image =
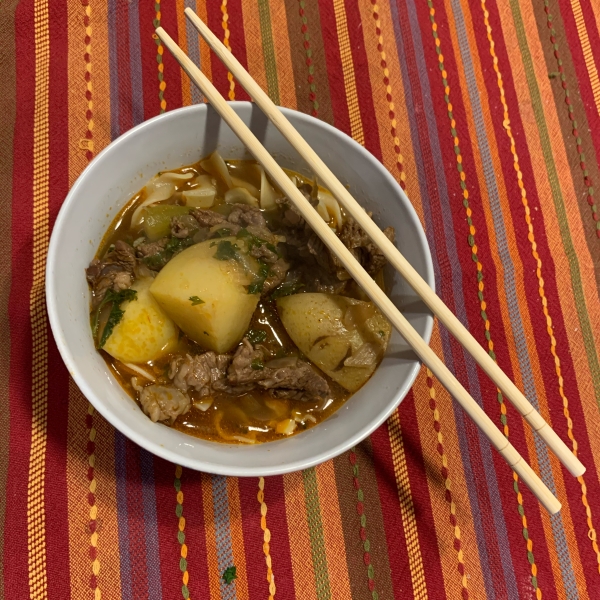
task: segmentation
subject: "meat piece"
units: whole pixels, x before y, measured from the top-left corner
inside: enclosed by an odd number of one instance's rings
[[[269,249],[266,244],[260,244],[262,245],[254,246],[250,251],[250,255],[256,258],[261,260],[266,263],[276,263],[279,259],[278,254],[272,250]]]
[[[136,248],[136,255],[140,258],[145,259],[156,255],[163,251],[169,241],[169,237],[164,237],[154,242],[148,242],[139,244]]]
[[[199,229],[200,225],[193,215],[189,214],[173,217],[171,221],[171,232],[173,237],[180,238],[186,238],[190,236]]]
[[[201,227],[207,227],[209,228],[215,225],[222,223],[227,220],[225,216],[212,210],[198,209],[191,210],[191,215],[196,219]]]
[[[348,217],[340,233],[340,239],[344,244],[367,271],[370,275],[376,275],[379,270],[384,267],[387,261],[381,251],[370,239],[354,219]],[[391,227],[387,227],[382,231],[390,241],[394,242],[395,234],[395,230]],[[341,265],[336,257],[332,255],[332,260],[335,265],[341,267]],[[370,217],[372,213],[368,213]]]
[[[255,382],[264,377],[263,370],[264,351],[261,349],[255,349],[245,337],[242,344],[235,353],[228,371],[228,381],[234,385],[243,385]]]
[[[104,298],[108,290],[112,289],[116,292],[129,288],[133,282],[136,263],[135,251],[132,246],[121,240],[114,243],[114,247],[106,253],[102,260],[94,259],[86,270],[86,277],[92,288],[93,295],[92,304],[92,308],[96,308]]]
[[[241,385],[255,383],[264,388],[272,390],[272,395],[279,397],[293,397],[297,399],[324,398],[330,393],[329,387],[325,379],[318,374],[308,363],[298,360],[293,365],[275,368],[268,367],[263,364],[265,353],[262,348],[254,348],[250,342],[245,338],[235,354],[228,370],[228,381],[234,385]]]
[[[172,425],[179,415],[186,413],[189,409],[190,405],[190,398],[180,390],[170,386],[154,385],[150,385],[145,387],[141,390],[139,398],[143,411],[153,422],[162,421],[168,421]]]
[[[208,395],[212,392],[212,386],[217,382],[226,378],[226,371],[231,361],[231,355],[219,355],[214,352],[210,351],[199,355],[192,356],[188,355],[184,358],[180,357],[173,359],[170,364],[169,377],[177,388],[185,392],[191,387],[202,397]]]
[[[235,204],[227,219],[231,223],[244,227],[251,225],[257,227],[266,228],[266,222],[260,209],[249,205],[241,204]]]
[[[267,377],[258,382],[260,386],[273,391],[274,397],[286,397],[298,399],[319,398],[326,398],[330,393],[330,389],[325,379],[321,376],[306,362],[298,360],[295,366],[285,367],[275,369],[265,368]]]
[[[290,266],[291,265],[282,258],[278,258],[276,262],[270,265],[269,275],[263,284],[262,295],[265,295],[280,285],[285,279]]]

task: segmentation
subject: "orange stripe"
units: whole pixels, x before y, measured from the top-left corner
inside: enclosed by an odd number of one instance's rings
[[[331,598],[343,600],[351,597],[348,569],[346,557],[346,546],[343,533],[340,510],[340,504],[337,491],[334,463],[331,460],[316,467],[315,471],[319,493],[322,525],[325,544],[325,553],[327,561]]]
[[[230,37],[230,32],[228,24],[229,18],[227,7],[227,0],[222,0],[221,7],[222,16],[223,43],[230,52],[232,51],[229,39]],[[232,73],[228,71],[227,76],[229,83],[229,88],[228,97],[231,101],[235,100],[235,89],[236,83]]]
[[[276,60],[280,102],[282,106],[294,109],[297,109],[296,87],[294,79],[289,36],[288,37],[287,18],[284,0],[270,0],[270,6],[272,29]]]
[[[303,600],[317,600],[317,594],[306,510],[303,478],[300,472],[283,475],[287,520],[290,542],[290,551],[296,598]]]
[[[264,91],[268,90],[268,86],[266,74],[258,8],[256,0],[241,0],[243,24],[248,69],[248,71]]]
[[[226,477],[229,506],[231,539],[234,564],[235,564],[237,577],[236,582],[236,591],[238,600],[249,600],[249,595],[246,559],[244,541],[238,479],[234,477]]]

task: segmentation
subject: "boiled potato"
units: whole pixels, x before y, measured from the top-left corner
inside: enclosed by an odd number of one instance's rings
[[[312,362],[333,379],[349,391],[353,392],[360,388],[371,376],[384,353],[391,333],[391,325],[372,303],[337,295],[317,293],[306,293],[293,295],[277,299],[278,313],[287,332],[298,347]]]
[[[121,309],[125,311],[122,319],[116,326],[104,345],[103,349],[116,359],[126,363],[143,363],[157,359],[174,349],[178,341],[179,331],[174,323],[159,306],[149,291],[153,281],[152,277],[137,280],[131,287],[138,292],[136,299],[122,304]]]
[[[248,328],[250,320],[259,300],[259,294],[249,294],[246,288],[254,279],[247,266],[249,260],[256,261],[244,254],[244,242],[231,236],[217,240],[208,240],[190,247],[173,258],[159,273],[151,286],[151,293],[163,309],[186,334],[204,348],[220,353],[228,351],[238,343]],[[240,250],[240,260],[226,259],[227,253],[219,251],[227,248],[231,249],[234,243]]]

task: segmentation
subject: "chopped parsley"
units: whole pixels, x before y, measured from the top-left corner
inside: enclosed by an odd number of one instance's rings
[[[237,237],[238,239],[242,239],[246,242],[249,252],[255,247],[265,245],[267,249],[274,253],[279,257],[280,255],[277,249],[273,244],[250,233],[246,228],[243,228],[238,232]]]
[[[225,240],[217,243],[217,249],[214,255],[215,259],[223,261],[237,259],[237,251],[239,250],[238,246],[234,244],[229,240]]]
[[[107,291],[105,296],[98,307],[95,314],[92,326],[94,337],[97,338],[100,312],[107,303],[112,303],[111,310],[106,324],[102,332],[100,340],[98,344],[98,348],[102,348],[112,333],[114,329],[122,319],[124,312],[120,307],[123,302],[135,300],[137,296],[137,291],[130,288],[115,292],[111,289]]]
[[[262,361],[258,358],[256,359],[254,359],[251,363],[251,368],[254,370],[260,370],[264,369],[264,365]]]
[[[152,269],[160,269],[176,254],[194,244],[194,243],[192,238],[178,238],[172,237],[165,245],[164,249],[152,255],[148,256],[143,259],[146,265]]]
[[[385,335],[384,331],[379,331],[378,333],[381,337],[385,337]]]
[[[204,304],[204,301],[197,296],[192,296],[188,298],[191,302],[193,307],[194,306],[201,304]]]
[[[264,262],[259,260],[259,265],[258,278],[253,281],[247,288],[248,294],[254,294],[262,292],[264,285],[265,281],[270,273],[270,268],[268,264]]]
[[[216,237],[223,238],[221,237],[226,237],[231,235],[231,231],[229,228],[223,227],[213,232],[213,236]]]
[[[235,566],[229,566],[223,573],[222,578],[226,584],[231,584],[234,579],[237,579],[236,568]]]
[[[305,285],[297,281],[289,281],[283,283],[275,289],[271,295],[272,298],[277,298],[286,296],[294,294],[298,292]]]
[[[253,344],[261,343],[265,341],[267,337],[267,332],[263,330],[259,329],[252,329],[247,332],[246,336],[249,341]]]

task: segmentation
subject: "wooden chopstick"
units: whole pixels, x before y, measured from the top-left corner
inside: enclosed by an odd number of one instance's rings
[[[385,315],[422,360],[484,433],[492,444],[521,478],[544,507],[552,514],[560,510],[561,504],[465,389],[430,348],[387,296],[358,262],[303,195],[208,79],[160,26],[156,33],[194,83],[198,86],[208,101],[238,137],[285,195],[293,202],[307,222],[322,240],[339,259],[347,271]]]
[[[308,164],[312,171],[381,250],[388,261],[403,277],[444,325],[464,347],[497,386],[569,471],[573,476],[581,476],[585,471],[585,467],[527,399],[439,297],[366,213],[349,192],[307,143],[259,85],[233,55],[194,12],[190,7],[184,13],[207,43],[265,114]]]

